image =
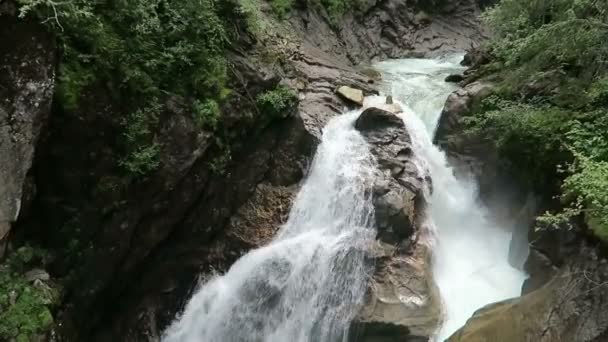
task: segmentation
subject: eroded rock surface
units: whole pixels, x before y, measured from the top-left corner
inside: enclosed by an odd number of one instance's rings
[[[373,255],[377,267],[370,282],[367,303],[355,324],[355,330],[360,341],[380,341],[394,339],[410,341],[427,338],[435,331],[440,319],[440,300],[438,290],[432,278],[429,229],[425,225],[425,192],[429,194],[431,181],[428,175],[421,174],[416,164],[411,147],[410,137],[401,118],[391,112],[372,107],[365,110],[356,121],[356,127],[363,135],[369,143],[372,154],[376,157],[379,167],[374,187],[374,201],[376,221],[378,233]]]
[[[4,6],[0,11],[0,259],[3,254],[5,238],[9,231],[12,223],[16,221],[22,209],[24,184],[34,156],[34,150],[41,128],[45,123],[49,115],[55,80],[55,47],[54,38],[43,30],[42,26],[32,21],[20,20],[9,13],[3,13]]]
[[[608,293],[606,289],[608,276],[608,262],[600,257],[595,249],[583,243],[577,247],[578,252],[571,257],[552,280],[542,287],[522,297],[490,305],[481,309],[469,320],[465,326],[449,338],[448,342],[479,342],[502,341],[541,342],[597,342],[606,341],[608,337],[608,313],[605,309],[608,302]]]
[[[477,19],[484,1],[472,0],[449,0],[433,2],[425,0],[369,0],[364,3],[361,15],[348,14],[341,18],[339,27],[334,27],[317,12],[306,9],[294,13],[289,20],[296,31],[303,32],[310,42],[337,57],[356,63],[392,58],[411,56],[432,56],[447,52],[463,51],[480,42],[485,36]]]

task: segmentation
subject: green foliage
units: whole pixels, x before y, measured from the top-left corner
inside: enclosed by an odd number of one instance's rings
[[[231,18],[236,15],[238,4],[233,1],[203,0],[103,0],[99,1],[77,0],[60,2],[51,0],[19,0],[21,16],[35,15],[57,33],[62,53],[58,79],[58,102],[66,111],[76,111],[83,94],[91,86],[97,92],[108,92],[125,114],[125,150],[127,154],[121,162],[127,171],[141,176],[159,165],[158,153],[160,148],[151,137],[159,122],[148,115],[141,116],[168,94],[176,94],[186,98],[200,99],[200,103],[207,104],[219,100],[225,90],[227,78],[227,68],[224,52],[229,42],[228,28],[232,30]]]
[[[568,128],[568,122],[572,120],[572,113],[557,107],[545,105],[526,104],[502,99],[497,96],[493,96],[484,100],[477,114],[463,119],[468,128],[467,134],[482,135],[495,144],[504,159],[513,160],[512,167],[514,172],[520,179],[540,188],[551,186],[552,178],[547,176],[555,173],[555,164],[560,161],[564,153],[563,136]]]
[[[247,29],[252,33],[259,35],[270,25],[264,18],[260,9],[261,8],[259,0],[238,0],[238,6],[236,6],[236,11],[242,16],[243,16],[246,22]]]
[[[568,166],[568,170],[569,176],[563,181],[561,199],[566,205],[562,211],[557,213],[548,212],[538,218],[541,227],[558,228],[564,226],[571,228],[570,222],[573,218],[583,214],[586,221],[591,230],[599,237],[608,241],[608,162],[604,161],[596,161],[575,152],[576,157],[576,161]]]
[[[202,128],[205,127],[215,129],[218,123],[219,118],[221,113],[218,103],[214,100],[209,99],[203,102],[196,100],[193,105],[194,120],[198,126]]]
[[[37,335],[45,332],[53,325],[53,317],[50,311],[53,305],[58,302],[60,294],[58,290],[44,283],[32,284],[26,281],[21,274],[24,265],[31,263],[36,257],[47,255],[44,252],[25,245],[8,257],[6,264],[0,266],[0,340],[31,341]]]
[[[280,18],[284,18],[291,9],[293,5],[294,0],[270,0],[270,3],[272,8],[276,15]]]
[[[499,4],[485,13],[484,19],[496,33],[485,48],[495,57],[490,70],[498,74],[499,95],[486,100],[482,107],[465,120],[470,134],[480,135],[495,143],[502,156],[511,161],[514,170],[535,185],[560,184],[556,189],[564,209],[557,212],[548,212],[538,219],[541,228],[572,227],[571,223],[579,218],[583,218],[591,230],[599,237],[608,241],[608,109],[608,2],[593,0],[502,0]]]
[[[137,175],[145,175],[158,167],[160,163],[160,146],[154,140],[154,135],[153,128],[158,124],[161,107],[155,100],[150,106],[136,111],[125,118],[122,123],[124,127],[124,136],[128,150],[126,157],[120,162],[123,167],[131,173]]]
[[[535,74],[549,70],[559,70],[569,77],[589,82],[600,73],[605,72],[608,53],[608,27],[606,19],[608,14],[608,5],[604,2],[592,0],[534,0],[528,1],[504,0],[484,14],[485,21],[496,32],[488,47],[503,65],[505,70],[503,74],[512,89],[516,90],[530,80]]]
[[[296,107],[298,100],[296,93],[286,86],[279,85],[273,90],[268,91],[258,95],[256,100],[259,110],[264,114],[271,118],[280,117],[284,117],[288,115],[290,110],[292,110]]]
[[[326,10],[332,23],[336,24],[339,19],[346,13],[350,11],[355,12],[361,7],[362,1],[358,0],[317,0],[321,2],[320,3]]]

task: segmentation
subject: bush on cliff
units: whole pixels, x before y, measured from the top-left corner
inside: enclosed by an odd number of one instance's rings
[[[563,211],[548,213],[539,219],[541,226],[554,228],[568,226],[572,219],[583,218],[596,235],[608,241],[608,2],[592,0],[503,0],[483,15],[486,22],[494,32],[494,37],[483,47],[494,57],[490,70],[496,70],[499,91],[497,96],[489,100],[466,121],[470,132],[485,135],[489,141],[493,141],[502,155],[512,163],[515,172],[544,191],[556,189],[563,206]]]
[[[44,254],[41,250],[26,246],[22,246],[11,254],[6,263],[0,265],[0,341],[31,341],[44,334],[52,327],[53,321],[51,310],[59,301],[60,294],[57,288],[41,281],[33,282],[26,280],[23,273],[26,269],[44,259]]]

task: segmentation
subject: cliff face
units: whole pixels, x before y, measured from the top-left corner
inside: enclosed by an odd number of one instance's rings
[[[19,216],[10,236],[19,241],[35,241],[45,246],[55,256],[47,271],[65,283],[64,296],[55,319],[62,324],[59,332],[65,340],[134,341],[155,339],[181,308],[201,276],[226,269],[244,252],[268,241],[287,217],[293,197],[312,157],[321,129],[331,116],[339,114],[347,104],[333,92],[340,85],[354,86],[369,94],[375,93],[374,80],[358,71],[358,65],[383,58],[433,54],[470,47],[483,36],[474,18],[479,11],[477,2],[470,0],[448,1],[426,8],[422,2],[389,0],[370,2],[363,15],[348,15],[332,24],[324,13],[300,4],[274,34],[254,39],[244,33],[229,50],[230,76],[229,87],[234,90],[222,110],[220,129],[233,135],[230,146],[219,147],[212,132],[198,128],[182,98],[171,96],[161,99],[167,109],[159,115],[160,168],[144,177],[125,177],[117,166],[122,108],[97,84],[84,89],[77,111],[51,110],[56,50],[54,40],[38,22],[17,20],[12,12],[2,14],[0,47],[23,47],[4,52],[1,66],[11,72],[0,74],[0,129],[0,156],[0,191],[4,200],[0,212],[0,237],[8,233],[7,223]],[[273,120],[263,120],[252,98],[280,83],[298,90],[299,104],[295,111]],[[269,62],[265,51],[267,46],[277,46],[282,61]],[[31,203],[29,210],[18,212],[18,201]],[[23,182],[28,171],[31,181]],[[40,127],[45,128],[37,140]]]
[[[447,341],[453,342],[466,341],[605,341],[608,335],[608,319],[602,307],[607,295],[605,288],[608,278],[606,267],[607,262],[600,243],[595,239],[585,234],[582,222],[577,222],[573,229],[545,230],[537,231],[534,218],[554,204],[547,194],[535,194],[528,186],[515,181],[510,166],[513,161],[500,154],[494,144],[474,134],[466,134],[462,119],[473,114],[482,100],[496,91],[490,75],[483,75],[478,69],[492,58],[482,51],[474,51],[464,58],[473,64],[465,74],[462,88],[451,94],[445,105],[434,141],[444,148],[457,169],[463,169],[476,175],[480,183],[481,196],[498,215],[513,218],[517,225],[527,230],[520,236],[528,239],[514,239],[511,244],[512,254],[519,255],[523,247],[529,243],[530,249],[529,256],[524,260],[511,260],[512,265],[524,267],[529,276],[522,288],[523,297],[492,304],[478,310],[470,320]],[[515,204],[499,209],[491,206],[501,197],[511,197],[507,202]],[[507,183],[496,182],[507,179]]]
[[[338,23],[333,25],[317,12],[306,9],[297,10],[289,19],[294,28],[315,45],[338,58],[357,63],[409,56],[430,56],[448,52],[463,51],[480,42],[485,36],[479,24],[480,5],[484,6],[484,1],[466,0],[451,0],[434,2],[418,0],[369,0],[363,2],[361,10],[356,14],[347,14]]]
[[[8,240],[8,234],[11,226],[18,218],[22,209],[27,209],[29,195],[28,190],[33,184],[25,178],[31,166],[34,155],[34,150],[41,129],[49,116],[55,80],[55,46],[54,37],[38,25],[18,19],[7,12],[13,12],[14,8],[0,5],[0,16],[4,19],[0,29],[0,232],[0,257],[2,257]]]

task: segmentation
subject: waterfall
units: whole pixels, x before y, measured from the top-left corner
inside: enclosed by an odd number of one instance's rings
[[[347,342],[349,325],[362,306],[371,267],[366,261],[370,244],[375,238],[373,205],[371,192],[376,164],[363,137],[354,129],[353,124],[361,111],[353,111],[332,119],[323,130],[323,135],[308,176],[294,201],[288,220],[271,242],[242,256],[224,275],[217,275],[200,285],[183,312],[162,336],[163,342]],[[385,92],[391,94],[406,109],[401,116],[410,134],[418,166],[430,172],[434,191],[429,196],[428,217],[435,234],[433,274],[443,300],[444,321],[434,339],[441,342],[464,324],[474,311],[487,304],[519,295],[525,274],[509,264],[509,249],[513,228],[494,222],[490,212],[478,202],[476,185],[472,179],[457,179],[448,164],[444,153],[432,144],[432,137],[446,98],[456,87],[443,81],[447,73],[462,71],[457,57],[437,60],[411,59],[382,62],[376,65],[384,74]],[[365,99],[369,105],[383,101],[383,97]]]
[[[270,243],[243,256],[224,275],[215,277],[202,285],[190,300],[181,316],[165,331],[162,340],[166,342],[258,342],[325,342],[346,341],[350,323],[359,310],[365,293],[370,266],[365,262],[365,251],[375,236],[371,191],[375,162],[364,139],[354,128],[354,121],[361,111],[354,111],[332,119],[324,129],[321,143],[314,158],[309,174],[295,200],[287,222]]]
[[[457,179],[447,162],[445,154],[432,144],[432,137],[447,97],[456,87],[443,81],[449,73],[463,71],[458,63],[462,56],[453,56],[449,58],[435,60],[413,59],[382,62],[376,66],[384,73],[386,92],[392,94],[403,106],[405,110],[401,116],[405,123],[412,138],[414,149],[421,162],[430,171],[434,190],[429,202],[430,218],[435,228],[436,240],[434,255],[433,274],[443,300],[444,322],[436,337],[435,341],[443,341],[464,324],[476,310],[487,304],[521,295],[521,287],[526,275],[509,264],[509,248],[514,228],[495,222],[486,208],[479,203],[476,184],[473,179]]]

